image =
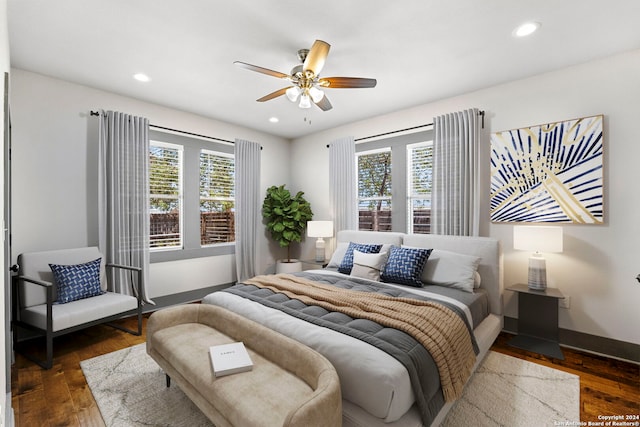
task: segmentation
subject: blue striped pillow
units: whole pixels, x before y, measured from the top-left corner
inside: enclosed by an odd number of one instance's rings
[[[63,265],[49,264],[54,276],[57,293],[57,303],[61,304],[95,296],[100,295],[105,292],[101,289],[100,278],[101,257],[96,260],[82,264],[74,265]]]
[[[354,250],[364,253],[379,253],[383,245],[381,244],[361,244],[350,242],[342,261],[338,269],[339,272],[345,274],[350,274],[353,267]]]
[[[392,245],[387,262],[381,274],[381,281],[402,284],[417,287],[422,287],[423,285],[421,278],[424,266],[433,249],[405,248]]]

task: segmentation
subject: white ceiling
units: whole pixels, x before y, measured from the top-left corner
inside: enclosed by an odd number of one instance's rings
[[[11,67],[32,71],[286,137],[293,138],[351,122],[418,105],[629,50],[640,48],[640,0],[413,0],[328,0],[312,2],[273,0],[8,0]],[[233,66],[235,59],[286,73],[298,63],[296,50],[310,47],[316,38],[332,45],[322,76],[376,77],[378,84],[374,89],[326,89],[334,109],[324,113],[316,107],[303,111],[283,97],[260,104],[254,100],[287,85],[286,81]],[[517,25],[530,19],[542,23],[540,30],[529,38],[517,39],[510,34]],[[132,79],[133,73],[147,73],[153,80],[143,84]],[[268,118],[279,117],[279,123],[269,123]]]

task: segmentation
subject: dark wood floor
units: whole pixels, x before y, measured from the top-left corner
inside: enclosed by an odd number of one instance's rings
[[[12,370],[12,403],[17,427],[50,426],[104,426],[101,416],[79,365],[79,361],[145,342],[145,335],[137,337],[106,326],[98,326],[58,338],[54,343],[54,367],[50,370],[43,370],[18,354]],[[507,343],[512,336],[502,333],[493,346],[492,350],[578,375],[580,379],[580,402],[581,422],[598,421],[598,415],[631,415],[640,413],[640,369],[638,365],[564,348],[565,360],[561,361],[511,347]],[[134,319],[125,319],[120,323],[132,328],[135,324]],[[146,332],[146,318],[143,326]]]

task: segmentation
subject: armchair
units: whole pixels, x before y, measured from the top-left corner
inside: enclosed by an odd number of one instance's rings
[[[102,323],[107,323],[119,318],[137,315],[137,330],[130,330],[115,324],[109,325],[135,335],[142,334],[142,304],[140,288],[143,279],[141,268],[106,263],[97,247],[89,247],[53,251],[25,253],[18,256],[19,271],[12,279],[12,322],[14,350],[22,354],[45,369],[50,369],[53,364],[53,338],[91,326]],[[106,269],[129,269],[137,274],[137,289],[133,287],[133,296],[107,291]],[[45,336],[46,345],[44,361],[20,349],[19,329],[34,331]],[[90,290],[87,294],[87,282],[91,284]],[[51,268],[57,269],[55,275]]]

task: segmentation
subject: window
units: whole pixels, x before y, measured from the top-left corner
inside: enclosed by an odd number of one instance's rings
[[[359,230],[390,231],[413,233],[430,233],[432,166],[432,148],[433,130],[428,130],[371,141],[358,143],[356,147],[359,223]]]
[[[183,151],[181,146],[151,140],[150,144],[149,163],[150,221],[150,249],[182,248],[182,228],[183,209],[182,192],[182,159]]]
[[[233,254],[235,250],[235,197],[234,192],[235,176],[234,145],[189,135],[150,129],[150,225],[151,243],[150,262],[161,262],[212,256]]]
[[[200,209],[201,245],[207,245],[235,241],[235,236],[234,163],[233,155],[206,150],[201,150],[200,155]]]
[[[391,149],[387,147],[382,149],[364,152],[357,154],[358,194],[358,206],[359,230],[388,231],[392,230],[392,202]]]
[[[408,214],[408,233],[429,234],[430,230],[431,199],[432,179],[433,149],[432,142],[419,143],[407,145],[407,158],[409,162],[408,187],[408,204],[407,208]]]

